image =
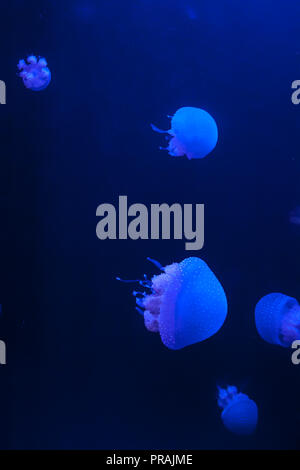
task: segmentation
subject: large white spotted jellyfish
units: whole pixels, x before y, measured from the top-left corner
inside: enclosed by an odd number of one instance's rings
[[[227,388],[222,388],[218,387],[218,406],[223,409],[221,416],[224,426],[230,431],[236,434],[243,435],[250,435],[255,431],[258,419],[258,411],[256,403],[245,394],[239,392],[235,386],[227,386]]]
[[[218,131],[216,123],[212,116],[207,112],[205,110],[193,107],[181,107],[171,119],[171,129],[166,131],[162,130],[151,124],[152,129],[157,132],[167,134],[171,137],[167,148],[160,148],[168,151],[171,156],[177,157],[186,155],[188,159],[201,159],[208,155],[216,146],[218,139]]]
[[[156,261],[150,259],[163,273],[159,275],[155,275],[150,281],[145,274],[143,281],[123,281],[127,282],[138,282],[145,290],[141,292],[134,291],[133,293],[136,298],[137,310],[143,315],[146,328],[150,331],[159,333],[163,344],[170,349],[177,350],[206,339],[215,334],[222,326],[227,315],[227,299],[222,286],[214,274],[204,261],[195,257],[190,257],[180,263],[176,263],[163,267]]]
[[[19,75],[23,80],[25,87],[34,91],[40,91],[45,89],[49,84],[51,80],[51,73],[47,65],[48,65],[45,58],[38,58],[32,55],[27,58],[27,61],[23,60],[24,59],[20,60],[17,66],[20,72]]]
[[[300,306],[296,299],[280,293],[271,293],[261,298],[257,304],[255,310],[255,321],[257,330],[260,336],[267,342],[285,347],[290,347],[295,340],[300,340]]]

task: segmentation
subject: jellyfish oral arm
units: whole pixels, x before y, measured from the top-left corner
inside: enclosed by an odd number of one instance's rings
[[[191,158],[187,153],[185,149],[176,137],[173,137],[170,141],[167,150],[169,151],[169,155],[173,156],[174,157],[180,157],[186,155],[187,155],[188,159],[192,159]]]
[[[163,271],[165,270],[163,266],[162,267],[161,263],[149,257],[147,257],[148,262],[149,261],[156,266],[159,270]]]
[[[291,345],[295,341],[300,339],[300,305],[295,305],[287,312],[282,321],[281,330],[281,334],[283,342],[287,345]]]
[[[145,327],[152,332],[159,332],[160,330],[159,323],[160,309],[163,296],[172,278],[176,276],[181,276],[177,262],[164,268],[159,262],[150,258],[146,258],[164,273],[154,276],[150,281],[145,274],[143,280],[124,280],[119,277],[115,278],[119,281],[127,283],[138,283],[146,289],[142,292],[138,291],[133,291],[133,294],[136,299],[136,310],[144,316]]]
[[[151,123],[151,127],[155,132],[163,134],[167,134],[172,137],[167,147],[159,147],[160,150],[167,150],[169,154],[170,155],[174,157],[184,156],[186,153],[185,149],[183,147],[180,143],[178,139],[174,136],[174,133],[170,130],[162,130],[160,129],[156,126],[152,124]]]
[[[223,409],[227,407],[230,402],[238,392],[236,387],[234,386],[229,386],[225,389],[218,387],[218,406]]]
[[[180,279],[180,274],[179,265],[175,263],[171,265],[164,268],[162,274],[154,276],[151,281],[150,293],[146,292],[142,294],[142,299],[138,298],[137,301],[138,306],[144,309],[144,315],[145,325],[148,330],[154,332],[160,332],[160,322],[159,324],[161,304],[165,293],[170,283],[175,278]]]

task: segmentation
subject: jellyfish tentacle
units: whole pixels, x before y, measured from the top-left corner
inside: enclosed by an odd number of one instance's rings
[[[147,295],[146,292],[133,291],[132,294],[135,298],[136,297],[140,296],[145,297]]]
[[[143,308],[144,308],[144,300],[137,297],[136,298],[136,303],[138,307]]]
[[[149,257],[147,257],[148,262],[149,261],[156,266],[159,270],[163,271],[165,270],[163,266],[162,267],[161,263]]]
[[[118,281],[125,283],[138,283],[141,281],[139,280],[126,280],[119,277],[114,278]]]
[[[137,312],[143,316],[144,316],[144,310],[143,310],[140,308],[136,306],[135,308]]]
[[[177,155],[179,154],[175,152],[177,151],[169,150],[169,155],[173,157],[177,157],[181,155]]]
[[[114,278],[118,281],[125,283],[137,283],[144,287],[151,289],[152,284],[150,280],[149,281],[145,275],[144,274],[145,278],[144,280],[129,280],[123,279],[119,277]]]
[[[153,131],[158,132],[156,133],[167,134],[169,133],[169,130],[163,130],[158,128],[158,127],[151,123],[150,125]]]
[[[151,289],[152,287],[151,288],[152,284],[151,281],[147,280],[143,280],[145,281],[139,281],[139,284],[143,287],[145,287]]]

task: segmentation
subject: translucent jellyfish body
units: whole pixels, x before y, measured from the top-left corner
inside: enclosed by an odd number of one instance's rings
[[[284,347],[290,347],[294,340],[300,340],[300,307],[296,299],[293,298],[280,293],[271,293],[261,298],[257,304],[255,310],[255,320],[257,329],[260,336],[266,341],[270,343],[280,345]]]
[[[21,59],[18,64],[18,68],[20,72],[19,75],[23,80],[25,87],[34,91],[40,91],[45,89],[49,84],[51,80],[51,73],[47,65],[47,62],[45,58],[38,58],[35,56],[29,56],[26,61]]]
[[[149,281],[145,275],[143,281],[137,281],[145,288],[145,292],[134,291],[138,311],[143,315],[146,328],[150,331],[159,333],[163,344],[170,349],[177,350],[194,343],[200,342],[215,334],[224,323],[227,313],[227,299],[222,286],[214,274],[203,260],[192,256],[179,263],[174,263],[165,267],[152,260],[163,273],[155,276]]]
[[[230,431],[236,434],[243,435],[251,435],[255,430],[257,425],[258,415],[258,411],[256,403],[245,394],[239,392],[235,386],[228,386],[226,389],[218,388],[218,406],[223,409],[221,416],[224,426]]]
[[[218,131],[216,123],[212,116],[204,110],[192,107],[184,107],[179,109],[171,119],[171,129],[166,131],[161,130],[152,124],[150,125],[154,131],[167,134],[171,137],[167,148],[165,148],[171,156],[182,156],[186,155],[188,159],[197,158],[195,159],[203,158],[209,154],[216,146],[218,139]]]

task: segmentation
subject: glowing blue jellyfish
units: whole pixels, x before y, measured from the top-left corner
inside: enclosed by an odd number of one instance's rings
[[[38,58],[35,56],[30,56],[27,58],[27,62],[24,60],[20,60],[18,64],[18,68],[20,72],[19,75],[23,80],[25,87],[34,91],[40,91],[45,89],[49,84],[51,80],[51,73],[47,65],[47,62],[45,58]]]
[[[236,434],[243,435],[251,435],[255,430],[257,425],[258,415],[258,411],[256,403],[245,394],[239,392],[235,386],[229,386],[224,389],[218,387],[218,406],[223,409],[221,416],[224,426],[230,431]]]
[[[165,133],[171,136],[168,147],[163,150],[168,150],[169,154],[176,157],[186,155],[188,159],[196,158],[203,158],[209,154],[216,146],[218,139],[218,131],[216,123],[212,116],[202,109],[191,107],[184,107],[179,109],[171,119],[171,129],[166,131],[162,130],[151,124],[153,130],[160,133]]]
[[[176,263],[163,267],[157,262],[149,258],[163,273],[148,280],[146,274],[143,281],[124,281],[128,282],[138,282],[146,290],[142,292],[133,291],[136,298],[137,309],[144,317],[144,322],[147,329],[153,332],[159,332],[163,344],[170,349],[177,350],[189,345],[202,341],[212,336],[220,329],[224,322],[227,314],[227,299],[222,286],[214,274],[203,260],[191,256],[180,263]]]
[[[255,320],[257,329],[260,336],[266,341],[270,343],[280,345],[284,347],[290,347],[294,340],[300,340],[300,307],[296,299],[292,298],[280,293],[271,293],[260,299],[255,308]]]

